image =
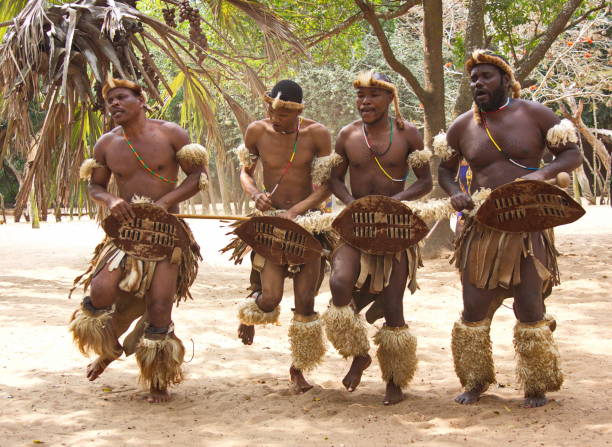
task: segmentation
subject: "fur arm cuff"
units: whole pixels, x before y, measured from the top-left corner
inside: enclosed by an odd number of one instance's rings
[[[417,168],[428,164],[432,156],[432,152],[428,149],[424,149],[422,150],[414,151],[410,153],[407,159],[408,164],[413,167]]]
[[[315,157],[312,163],[312,168],[311,172],[312,178],[312,182],[316,185],[320,185],[328,181],[330,177],[331,171],[334,167],[338,166],[342,163],[343,159],[338,153],[333,153],[328,156],[319,157]]]
[[[239,160],[239,164],[241,168],[252,168],[259,157],[256,155],[251,153],[245,145],[241,143],[241,145],[233,150]]]
[[[88,159],[84,160],[80,167],[79,174],[80,179],[86,180],[90,180],[94,169],[105,166],[99,163],[93,158]]]
[[[452,206],[449,199],[434,199],[426,201],[402,201],[407,206],[422,219],[427,220],[438,220],[449,217],[456,212]],[[475,215],[478,209],[491,193],[490,189],[483,188],[478,190],[471,196],[475,206],[472,210],[464,210],[463,212],[468,215],[471,216]]]
[[[199,144],[193,143],[183,146],[176,154],[177,160],[180,162],[184,162],[191,166],[196,166],[204,168],[207,168],[208,164],[208,155],[205,148]]]
[[[550,128],[547,133],[546,138],[549,145],[554,147],[555,146],[565,145],[569,142],[573,143],[577,143],[578,139],[576,129],[571,121],[567,119],[563,119],[560,123]]]
[[[446,133],[441,132],[433,138],[433,153],[439,157],[443,161],[447,160],[454,156],[456,152],[453,148],[448,145],[446,138]]]

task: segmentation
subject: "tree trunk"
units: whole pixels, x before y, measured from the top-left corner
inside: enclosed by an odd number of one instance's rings
[[[484,47],[484,30],[485,0],[470,0],[468,8],[468,15],[465,33],[465,38],[464,45],[465,49],[464,56],[464,61],[469,58],[473,50]],[[453,110],[453,118],[454,118],[470,109],[472,98],[470,90],[469,76],[462,76],[457,98]]]

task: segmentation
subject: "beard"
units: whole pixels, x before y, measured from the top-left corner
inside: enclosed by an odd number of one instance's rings
[[[477,105],[482,111],[487,112],[491,112],[496,110],[503,106],[507,99],[506,90],[504,86],[500,85],[498,88],[490,92],[488,100],[480,102],[476,97],[476,92],[474,92],[473,98]]]

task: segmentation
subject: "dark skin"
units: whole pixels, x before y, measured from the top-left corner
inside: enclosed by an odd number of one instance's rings
[[[572,143],[556,147],[546,146],[546,134],[548,129],[560,122],[559,118],[547,107],[534,102],[515,99],[503,110],[485,115],[490,132],[503,150],[513,159],[524,166],[538,167],[547,147],[555,155],[555,159],[545,167],[536,171],[529,171],[514,165],[504,158],[492,144],[484,129],[474,121],[472,111],[464,113],[451,124],[446,135],[448,144],[457,152],[455,156],[441,163],[439,169],[439,183],[451,198],[451,203],[457,211],[472,209],[474,205],[469,195],[462,192],[455,178],[461,155],[468,161],[473,175],[472,188],[494,188],[520,178],[542,181],[553,178],[560,172],[570,172],[581,164],[581,156],[576,145]],[[525,257],[521,265],[521,283],[514,291],[514,312],[519,322],[534,322],[542,320],[544,311],[542,295],[542,281],[536,272],[533,257]],[[509,77],[492,64],[481,64],[474,67],[470,73],[472,94],[477,105],[484,110],[495,110],[507,102],[509,85]],[[470,323],[486,319],[490,303],[504,294],[502,289],[487,290],[479,289],[469,283],[469,267],[462,274],[463,292],[463,318]],[[483,391],[481,386],[458,395],[455,401],[464,405],[476,402]],[[541,234],[533,233],[534,254],[541,262],[545,262],[545,254]],[[524,407],[539,407],[547,402],[547,396],[543,395],[525,396]]]
[[[432,182],[429,164],[413,168],[418,180],[406,189],[403,181],[397,182],[391,181],[381,172],[365,142],[362,125],[366,128],[370,145],[377,153],[382,153],[388,147],[390,136],[390,126],[388,109],[393,97],[391,93],[377,88],[360,88],[357,92],[356,104],[362,119],[349,124],[340,131],[336,142],[335,151],[344,158],[344,163],[333,169],[330,181],[330,187],[334,195],[347,205],[359,198],[369,195],[384,195],[401,201],[418,199],[432,190]],[[352,292],[360,272],[360,251],[346,244],[334,250],[330,286],[334,306],[344,306],[350,304],[352,297]],[[394,178],[402,178],[408,173],[407,157],[411,152],[423,149],[423,141],[417,129],[410,123],[404,121],[404,129],[399,129],[393,121],[393,141],[388,153],[378,157],[385,170]],[[386,324],[392,327],[400,327],[405,325],[403,313],[403,295],[406,285],[408,274],[406,254],[402,254],[400,261],[393,268],[389,284],[381,293]],[[359,385],[363,372],[371,363],[370,355],[354,357],[350,368],[342,383],[351,393]],[[383,404],[388,405],[397,403],[404,399],[401,388],[391,381],[387,385]],[[349,171],[351,187],[350,192],[345,184],[345,175]]]
[[[105,166],[94,169],[88,190],[90,195],[99,205],[107,208],[113,216],[122,221],[129,219],[134,215],[129,202],[135,194],[153,199],[154,203],[169,212],[178,212],[179,203],[197,194],[199,177],[203,171],[201,167],[193,167],[177,161],[176,152],[190,142],[187,132],[177,125],[166,121],[147,119],[144,110],[144,98],[128,88],[114,88],[108,93],[106,101],[107,108],[117,127],[100,138],[94,147],[94,159]],[[145,297],[146,309],[150,325],[159,328],[169,327],[178,274],[178,266],[165,260],[157,264],[150,288]],[[91,301],[96,308],[104,308],[112,306],[120,295],[125,293],[118,288],[121,270],[109,271],[106,266],[91,281]],[[130,150],[124,136],[125,134],[145,162],[154,170],[167,178],[177,179],[179,167],[187,174],[187,178],[179,185],[164,182],[154,177],[143,168]],[[88,366],[87,378],[94,381],[114,359],[98,359]],[[147,398],[152,403],[164,402],[171,398],[167,390],[152,387]],[[108,193],[107,186],[112,174],[116,178],[119,196]],[[126,329],[116,328],[117,337]]]
[[[329,188],[325,184],[313,191],[311,175],[311,163],[315,157],[328,156],[331,152],[331,137],[329,132],[323,125],[302,117],[297,143],[296,153],[293,163],[281,180],[281,176],[293,150],[300,113],[294,110],[284,109],[273,110],[270,106],[268,112],[269,118],[253,122],[249,126],[245,134],[245,145],[251,154],[258,156],[258,162],[262,162],[264,183],[267,192],[259,191],[253,176],[256,166],[242,169],[240,177],[242,188],[254,201],[257,210],[266,211],[272,208],[286,210],[279,216],[294,219],[312,209],[316,208],[330,196]],[[298,273],[293,277],[295,302],[295,312],[306,316],[314,314],[314,301],[321,268],[320,260],[318,259],[303,265]],[[262,293],[256,297],[257,304],[264,312],[269,312],[276,308],[282,299],[286,267],[267,262],[261,273]],[[290,378],[296,393],[303,393],[312,388],[300,371],[291,365],[290,370]],[[253,344],[254,326],[240,324],[237,335],[245,345]]]

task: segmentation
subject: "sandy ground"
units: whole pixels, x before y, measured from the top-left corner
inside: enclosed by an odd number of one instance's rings
[[[186,366],[187,380],[175,389],[175,399],[167,405],[149,405],[137,387],[137,367],[134,357],[115,363],[93,384],[84,378],[87,362],[72,345],[65,323],[81,298],[66,299],[73,278],[81,272],[102,232],[92,221],[41,224],[43,228],[33,231],[27,223],[0,225],[0,446],[46,445],[151,446],[171,445],[235,446],[284,445],[349,446],[364,445],[487,446],[494,445],[595,446],[612,444],[612,362],[610,282],[612,255],[612,208],[592,207],[581,221],[557,230],[563,283],[548,301],[548,309],[558,317],[557,337],[567,381],[560,392],[549,395],[555,400],[545,407],[531,410],[520,409],[521,393],[516,389],[512,343],[513,314],[509,308],[500,308],[492,329],[498,382],[477,405],[465,407],[451,401],[460,390],[453,369],[450,348],[450,330],[461,308],[460,284],[447,259],[428,261],[420,273],[420,290],[413,296],[406,295],[405,314],[418,339],[419,368],[403,403],[392,407],[381,406],[384,389],[376,360],[366,372],[361,387],[350,395],[339,383],[348,365],[330,346],[324,364],[308,376],[317,386],[305,395],[295,396],[289,392],[287,371],[290,363],[287,333],[293,294],[288,286],[280,326],[258,329],[254,346],[244,347],[236,337],[236,306],[245,294],[248,266],[233,267],[216,252],[226,241],[225,231],[214,221],[192,223],[194,231],[206,257],[192,291],[196,300],[180,306],[173,315],[177,330],[191,354],[193,339],[195,358]],[[317,300],[317,310],[323,310],[330,297],[326,283]]]

